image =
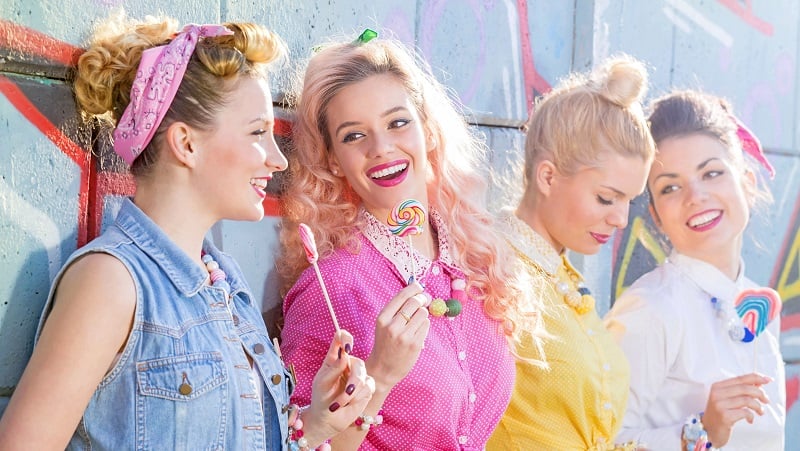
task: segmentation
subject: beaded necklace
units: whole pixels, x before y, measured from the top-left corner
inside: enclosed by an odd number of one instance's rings
[[[507,214],[505,221],[511,232],[507,239],[518,255],[529,267],[533,266],[541,270],[542,275],[552,284],[555,289],[563,298],[565,303],[580,315],[590,312],[595,306],[595,300],[582,278],[571,266],[564,255],[559,255],[548,242],[525,223],[513,214]],[[559,270],[563,268],[564,276]]]
[[[699,290],[706,295],[708,295],[713,312],[722,324],[731,340],[737,342],[749,343],[756,337],[745,327],[744,323],[731,304],[731,301],[719,298],[711,293],[706,289],[693,277],[691,273],[685,270],[682,265],[675,261],[672,262],[675,268]]]
[[[747,343],[751,342],[755,337],[751,331],[745,327],[741,318],[738,314],[730,315],[731,308],[728,305],[728,301],[718,299],[717,297],[711,296],[710,301],[716,316],[724,325],[731,340]]]
[[[202,251],[201,256],[202,260],[206,267],[211,281],[211,285],[224,290],[226,299],[228,298],[231,288],[228,282],[226,273],[221,269],[219,265],[210,254],[208,254],[204,251]]]

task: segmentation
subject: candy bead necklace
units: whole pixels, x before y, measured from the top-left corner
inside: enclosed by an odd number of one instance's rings
[[[746,343],[753,341],[754,335],[745,327],[741,318],[736,314],[730,315],[731,308],[728,301],[718,299],[717,297],[711,296],[710,301],[716,317],[722,322],[731,340]]]
[[[564,256],[557,253],[547,241],[521,220],[512,214],[507,217],[506,224],[514,231],[516,235],[525,238],[522,243],[514,241],[509,243],[517,250],[517,253],[528,266],[539,268],[543,274],[550,282],[554,288],[563,298],[565,303],[581,316],[589,312],[595,308],[595,300],[585,283],[578,273],[572,269]],[[559,270],[562,266],[566,273],[566,277],[559,274]]]
[[[745,326],[742,320],[735,311],[730,301],[722,299],[712,295],[693,279],[689,273],[683,271],[679,269],[682,274],[690,281],[701,291],[709,296],[709,300],[715,315],[722,324],[730,339],[735,342],[740,342],[747,343],[752,342],[755,337]]]
[[[227,280],[227,275],[221,268],[211,255],[203,251],[201,255],[202,260],[209,274],[212,286],[224,290],[226,299],[228,299],[231,288]]]

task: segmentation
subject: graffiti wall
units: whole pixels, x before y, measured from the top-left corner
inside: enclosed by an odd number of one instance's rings
[[[283,36],[289,45],[293,62],[300,66],[312,48],[329,36],[355,36],[367,26],[416,45],[438,75],[466,105],[465,114],[492,147],[492,168],[506,174],[521,157],[522,133],[518,130],[527,117],[532,101],[572,70],[584,70],[607,55],[622,51],[647,61],[652,75],[651,95],[658,95],[673,87],[701,88],[727,97],[762,140],[779,175],[770,183],[776,202],[768,209],[754,213],[745,247],[747,271],[757,282],[775,287],[783,296],[782,345],[787,365],[788,449],[800,449],[800,409],[795,408],[800,374],[800,182],[800,130],[796,125],[799,99],[797,66],[799,3],[756,0],[665,0],[661,2],[509,0],[420,0],[409,2],[342,0],[176,1],[164,12],[163,3],[150,0],[4,0],[0,6],[0,252],[0,410],[13,390],[32,348],[32,336],[52,278],[71,251],[98,234],[113,217],[121,199],[136,189],[120,161],[108,151],[108,136],[78,119],[66,77],[95,21],[122,7],[132,17],[165,12],[183,22],[212,22],[245,19],[263,23]],[[665,258],[663,242],[648,216],[645,202],[639,198],[632,209],[629,228],[597,256],[576,259],[598,296],[601,313],[640,275]],[[271,326],[280,300],[273,286],[278,220],[276,195],[266,200],[268,217],[259,223],[218,223],[210,233],[213,241],[239,259]],[[291,83],[296,64],[288,63],[276,76],[272,87],[278,100]],[[278,137],[283,144],[289,137],[292,112],[280,110]]]

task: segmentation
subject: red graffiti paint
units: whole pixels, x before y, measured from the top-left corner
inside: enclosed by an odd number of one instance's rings
[[[36,106],[32,104],[16,84],[0,74],[0,90],[14,106],[29,122],[35,126],[67,156],[79,167],[81,171],[78,206],[79,210],[78,215],[77,245],[81,246],[87,243],[90,238],[87,233],[88,229],[87,225],[88,215],[87,208],[88,200],[90,172],[90,155],[68,137],[42,114]]]
[[[37,31],[15,23],[6,20],[0,19],[0,47],[14,49],[28,55],[38,56],[68,66],[75,64],[83,49],[56,39]]]
[[[755,16],[753,12],[751,0],[718,0],[718,2],[728,8],[743,20],[747,24],[758,31],[767,36],[772,36],[774,31],[773,25],[766,21]]]
[[[793,313],[795,314],[785,315],[781,316],[781,332],[782,332],[794,329],[800,329],[800,313]]]
[[[526,0],[518,0],[517,5],[519,21],[519,26],[525,90],[528,112],[532,111],[533,103],[537,94],[543,94],[551,89],[550,85],[538,72],[535,65],[531,43],[528,20],[528,9]]]
[[[800,386],[800,377],[796,376],[786,380],[786,411],[789,412],[792,408],[793,404],[798,400],[798,393]]]
[[[273,131],[275,135],[287,138],[291,138],[292,130],[292,125],[289,121],[284,119],[276,118],[274,129]]]

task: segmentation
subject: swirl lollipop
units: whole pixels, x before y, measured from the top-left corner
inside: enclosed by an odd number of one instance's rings
[[[335,314],[323,279],[317,263],[318,257],[318,253],[313,233],[309,227],[303,223],[299,223],[299,234],[309,263],[313,266],[320,285],[336,330],[338,332],[340,328]]]
[[[407,199],[398,204],[391,212],[388,219],[388,225],[392,233],[401,237],[421,234],[424,230],[423,226],[425,223],[426,210],[422,203],[413,199]]]
[[[413,247],[412,236],[421,234],[424,230],[423,226],[425,222],[426,211],[424,205],[420,202],[414,199],[408,199],[401,202],[390,212],[387,223],[391,232],[395,235],[402,237],[409,236],[409,245],[411,249],[410,260],[411,258],[411,276],[408,281],[408,285],[414,282],[416,274],[415,259],[413,253]]]

